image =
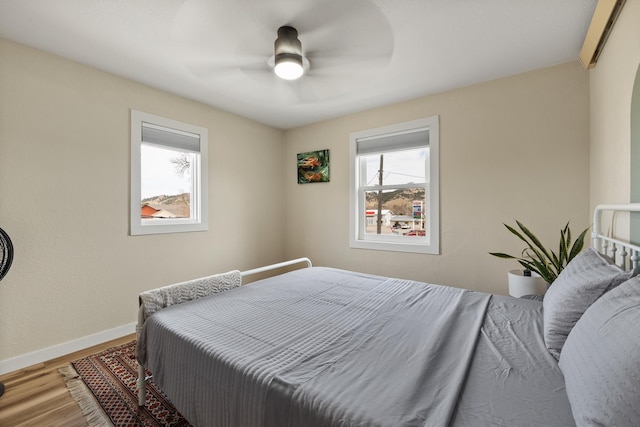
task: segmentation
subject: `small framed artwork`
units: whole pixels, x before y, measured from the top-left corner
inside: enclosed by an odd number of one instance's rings
[[[329,149],[302,153],[297,154],[298,183],[301,184],[319,182],[329,182],[330,178],[330,174],[329,170],[330,166],[329,157]]]

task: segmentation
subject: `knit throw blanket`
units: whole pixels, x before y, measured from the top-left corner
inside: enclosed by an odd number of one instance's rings
[[[179,283],[148,291],[141,293],[139,297],[142,306],[145,319],[155,312],[163,308],[204,297],[216,293],[240,286],[242,279],[239,271],[235,270],[229,272],[214,275]]]

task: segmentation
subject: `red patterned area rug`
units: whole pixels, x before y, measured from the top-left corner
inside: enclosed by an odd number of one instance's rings
[[[60,370],[74,399],[78,402],[90,426],[165,426],[184,427],[190,425],[173,406],[163,392],[152,381],[148,381],[146,389],[147,403],[145,407],[139,408],[137,400],[137,373],[138,365],[135,355],[136,340],[126,344],[108,349],[104,351],[73,362]]]

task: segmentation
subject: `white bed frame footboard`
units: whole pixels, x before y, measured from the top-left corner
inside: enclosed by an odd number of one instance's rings
[[[626,270],[633,270],[637,272],[640,268],[640,246],[617,239],[610,229],[607,233],[603,229],[603,220],[602,216],[605,211],[611,211],[614,215],[619,212],[623,212],[627,213],[634,212],[640,212],[640,203],[631,203],[627,204],[604,204],[596,206],[594,211],[592,231],[592,244],[595,249],[604,254],[612,258],[617,265]],[[612,229],[615,218],[611,218]]]
[[[303,263],[306,264],[306,269],[312,267],[312,261],[308,258],[304,257],[278,263],[240,272],[241,276],[243,278],[248,276],[271,271],[285,267]],[[137,381],[138,397],[138,402],[139,406],[144,406],[146,403],[146,383],[152,376],[146,376],[146,368],[138,359],[138,377]],[[139,341],[140,335],[142,332],[145,320],[143,306],[140,302],[138,313],[138,320],[136,328],[136,334]]]

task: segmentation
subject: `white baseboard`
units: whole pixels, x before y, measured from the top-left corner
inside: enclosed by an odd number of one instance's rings
[[[135,322],[104,331],[81,338],[53,346],[12,358],[0,361],[0,375],[8,373],[63,356],[77,351],[115,339],[120,338],[135,332],[136,322]]]

